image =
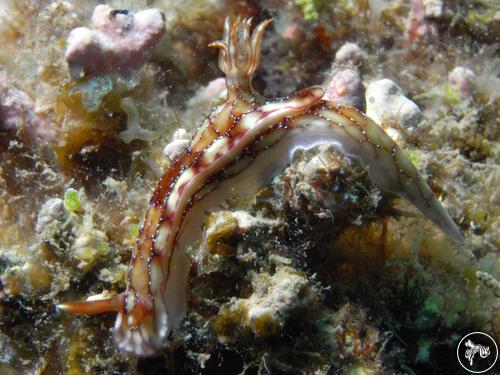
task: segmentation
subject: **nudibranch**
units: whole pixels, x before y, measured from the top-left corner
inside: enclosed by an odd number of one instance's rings
[[[216,209],[222,201],[233,198],[250,196],[266,185],[270,179],[287,165],[297,148],[308,149],[323,143],[329,143],[342,153],[359,159],[368,169],[369,176],[381,189],[405,197],[455,241],[460,242],[463,238],[459,230],[416,169],[396,144],[377,124],[355,108],[340,106],[322,99],[323,91],[318,85],[305,89],[289,97],[268,100],[252,88],[252,78],[261,58],[261,40],[270,20],[262,21],[251,34],[251,19],[237,19],[232,25],[225,20],[223,39],[210,45],[220,49],[219,66],[226,76],[227,96],[224,102],[206,118],[187,146],[172,163],[162,177],[152,195],[142,228],[135,243],[129,266],[126,291],[118,296],[103,300],[92,300],[59,304],[59,308],[66,311],[88,315],[113,311],[118,312],[113,335],[120,350],[142,356],[152,355],[160,348],[168,335],[184,317],[186,306],[186,288],[191,261],[184,252],[185,247],[200,239],[205,212]]]

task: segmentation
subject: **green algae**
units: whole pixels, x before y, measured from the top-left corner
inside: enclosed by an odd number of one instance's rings
[[[79,195],[78,191],[72,188],[70,188],[65,191],[64,196],[64,206],[68,211],[73,212],[77,211],[81,206],[80,198]]]

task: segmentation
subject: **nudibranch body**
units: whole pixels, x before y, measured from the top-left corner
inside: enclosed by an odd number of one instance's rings
[[[112,311],[118,312],[114,330],[114,337],[119,349],[143,356],[152,355],[160,348],[167,336],[185,315],[185,297],[190,261],[183,251],[185,247],[199,239],[205,211],[216,208],[225,198],[250,196],[266,185],[273,176],[287,165],[296,149],[307,149],[322,143],[329,143],[345,154],[358,158],[367,166],[370,178],[382,189],[405,197],[455,241],[463,241],[461,233],[415,168],[395,143],[378,125],[354,108],[336,105],[322,99],[323,91],[320,87],[311,87],[287,98],[267,100],[252,88],[252,78],[260,60],[260,45],[264,31],[270,20],[261,23],[250,33],[251,20],[238,20],[231,26],[226,19],[223,40],[211,44],[220,49],[219,66],[226,76],[227,94],[225,102],[206,118],[185,149],[170,166],[159,182],[151,198],[144,222],[131,256],[125,293],[107,300],[74,302],[58,305],[62,309],[74,313],[91,314]]]

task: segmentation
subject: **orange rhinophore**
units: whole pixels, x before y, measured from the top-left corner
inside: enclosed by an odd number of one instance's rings
[[[355,108],[339,106],[329,101],[322,100],[323,90],[316,86],[305,89],[289,97],[268,100],[252,88],[252,78],[260,60],[260,45],[264,31],[270,20],[263,21],[251,34],[251,19],[238,19],[231,25],[226,18],[223,40],[210,45],[220,49],[219,66],[226,76],[227,96],[225,102],[216,108],[203,122],[184,151],[178,156],[161,178],[151,198],[144,222],[132,253],[127,280],[127,289],[122,295],[103,301],[71,302],[58,306],[65,311],[84,314],[118,311],[114,332],[115,341],[121,350],[144,356],[152,355],[161,347],[167,336],[185,316],[187,279],[191,262],[184,252],[184,248],[201,238],[201,226],[206,210],[216,209],[226,198],[252,196],[287,165],[296,149],[308,149],[322,143],[328,143],[347,155],[358,158],[368,167],[370,178],[382,189],[405,197],[455,241],[462,241],[463,237],[455,224],[411,163],[391,138],[376,124]]]

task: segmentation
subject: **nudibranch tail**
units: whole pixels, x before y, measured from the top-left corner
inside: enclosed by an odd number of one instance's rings
[[[460,231],[436,197],[428,185],[419,174],[414,166],[397,145],[377,124],[355,108],[340,106],[336,106],[333,102],[323,101],[306,115],[291,119],[289,123],[291,128],[302,133],[298,138],[293,148],[309,148],[322,143],[330,143],[343,153],[360,159],[368,168],[370,179],[383,190],[405,197],[411,202],[453,240],[458,243],[462,242],[464,238]]]

